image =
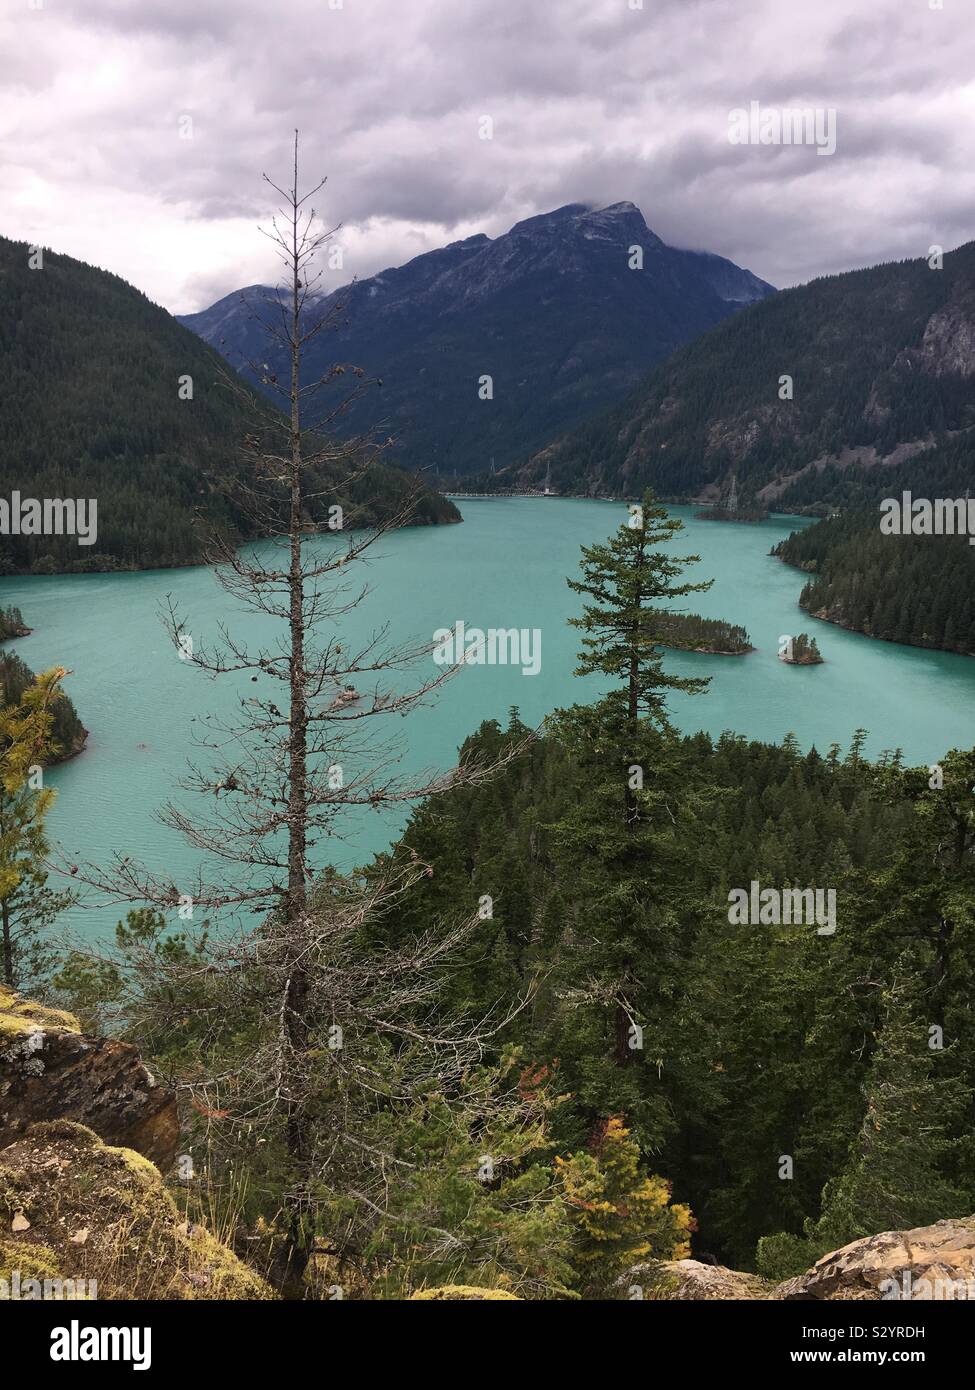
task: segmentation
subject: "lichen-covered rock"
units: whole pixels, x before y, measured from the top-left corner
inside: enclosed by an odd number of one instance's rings
[[[866,1300],[899,1299],[926,1301],[975,1299],[975,1217],[943,1221],[901,1232],[886,1232],[860,1239],[822,1257],[810,1271],[777,1286],[772,1296],[778,1300]]]
[[[420,1291],[410,1296],[410,1301],[520,1301],[517,1296],[503,1290],[461,1285],[447,1285]]]
[[[975,1301],[975,1217],[942,1221],[901,1232],[886,1232],[860,1239],[824,1256],[806,1273],[776,1285],[751,1274],[690,1260],[641,1264],[630,1269],[618,1282],[619,1297],[653,1300],[742,1300],[751,1301],[872,1300]]]
[[[84,1036],[72,1015],[38,1005],[0,985],[0,1149],[9,1145],[34,1122],[65,1117],[90,1127],[101,1139],[137,1150],[165,1170],[171,1165],[178,1148],[179,1124],[175,1095],[165,1087],[157,1084],[143,1064],[137,1050],[127,1042]]]
[[[651,1262],[632,1267],[617,1283],[620,1298],[659,1301],[699,1300],[704,1301],[759,1300],[770,1297],[772,1285],[755,1275],[697,1261],[692,1258],[678,1261]]]
[[[64,1119],[36,1125],[0,1153],[0,1279],[54,1278],[88,1290],[87,1296],[102,1299],[167,1300],[241,1300],[273,1298],[272,1290],[231,1251],[201,1227],[186,1223],[155,1165],[134,1150],[106,1145],[90,1129]]]

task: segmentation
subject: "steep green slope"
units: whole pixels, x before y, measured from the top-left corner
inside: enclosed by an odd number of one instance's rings
[[[719,498],[735,477],[742,502],[753,500],[781,508],[822,508],[873,487],[872,474],[906,463],[924,469],[923,452],[950,438],[968,447],[975,411],[975,242],[946,255],[942,269],[931,269],[926,259],[892,264],[821,279],[751,305],[674,354],[622,406],[563,437],[499,481],[539,481],[550,470],[552,486],[566,492],[638,494],[648,483],[666,496]],[[785,377],[791,378],[792,399],[781,399]]]
[[[0,238],[0,368],[5,386],[0,403],[0,496],[8,501],[16,490],[24,498],[97,499],[97,541],[82,547],[74,536],[0,536],[0,572],[178,565],[198,560],[200,552],[194,510],[239,522],[213,494],[211,474],[234,469],[240,439],[254,427],[252,418],[221,384],[222,359],[194,334],[120,278],[70,258],[44,251],[42,269],[29,269],[27,245]],[[380,470],[359,493],[361,520],[382,512],[407,483],[395,470]],[[422,521],[459,520],[453,505],[431,494],[423,500]],[[192,399],[180,399],[181,378],[192,378]]]

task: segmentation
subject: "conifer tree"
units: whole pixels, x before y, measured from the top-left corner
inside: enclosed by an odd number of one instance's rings
[[[631,505],[629,517],[608,542],[582,547],[582,579],[568,579],[570,589],[588,597],[582,616],[569,621],[584,633],[576,675],[598,674],[614,683],[596,708],[602,735],[611,739],[620,758],[633,751],[641,719],[648,719],[661,726],[667,725],[666,696],[671,691],[699,692],[707,688],[707,679],[677,677],[666,670],[658,647],[667,624],[655,605],[710,588],[712,581],[698,583],[676,582],[687,564],[698,562],[699,556],[673,556],[660,549],[683,529],[683,522],[671,517],[648,490],[641,504]],[[638,819],[637,800],[629,778],[620,777],[627,824]]]
[[[770,1275],[783,1277],[800,1272],[830,1250],[885,1230],[904,1230],[968,1213],[973,1197],[951,1180],[949,1163],[960,1144],[950,1137],[953,1126],[971,1099],[971,1092],[952,1070],[951,1049],[931,1050],[927,1024],[917,1017],[916,991],[901,977],[883,991],[880,1033],[863,1088],[864,1116],[842,1172],[824,1186],[820,1218],[805,1223],[804,1237],[772,1236],[759,1242],[758,1266]]]
[[[583,547],[582,578],[568,580],[571,589],[587,597],[582,616],[569,621],[584,632],[577,675],[599,674],[613,683],[596,705],[571,710],[562,718],[561,731],[578,753],[583,783],[589,790],[555,828],[556,847],[569,859],[584,855],[591,868],[591,895],[578,909],[565,960],[569,968],[566,1000],[611,1007],[613,1020],[612,1057],[616,1069],[627,1068],[643,1050],[642,1026],[634,995],[659,1003],[670,988],[677,943],[668,929],[667,899],[687,858],[675,836],[687,803],[673,751],[666,699],[673,692],[699,693],[707,687],[707,679],[678,677],[665,669],[659,645],[663,625],[660,604],[710,587],[710,581],[694,583],[679,580],[684,567],[699,557],[669,555],[664,548],[683,528],[648,492],[608,542]],[[622,1093],[606,1094],[602,1116],[616,1109],[632,1115],[634,1096],[627,1086]],[[643,1133],[655,1131],[661,1118],[657,1114]]]
[[[866,1106],[863,1122],[843,1173],[826,1187],[817,1234],[837,1245],[884,1230],[909,1228],[968,1213],[972,1197],[961,1190],[947,1176],[946,1162],[957,1145],[949,1136],[953,1123],[971,1097],[965,1085],[951,1072],[951,1049],[931,1050],[927,1024],[917,1018],[909,988],[900,981],[884,992],[881,1032],[864,1089]]]
[[[639,1147],[618,1115],[608,1118],[591,1152],[584,1152],[556,1161],[576,1227],[575,1261],[585,1292],[596,1295],[608,1291],[614,1279],[629,1266],[647,1257],[663,1260],[682,1259],[690,1253],[689,1236],[693,1226],[688,1207],[670,1203],[670,1184],[642,1171]]]
[[[223,623],[210,643],[195,640],[187,619],[170,599],[164,619],[180,657],[213,679],[250,680],[237,717],[199,716],[196,743],[207,751],[182,784],[198,798],[193,809],[171,803],[161,817],[188,840],[204,861],[192,881],[179,883],[118,852],[110,865],[80,865],[80,878],[113,900],[168,911],[189,907],[188,950],[172,952],[147,942],[124,960],[126,988],[117,1005],[125,1024],[150,1045],[161,1038],[171,1048],[171,999],[186,1001],[181,1056],[194,1051],[193,1084],[201,1115],[228,1121],[222,1136],[209,1124],[205,1142],[235,1153],[264,1141],[276,1157],[287,1231],[279,1252],[279,1283],[297,1290],[315,1240],[335,1209],[314,1196],[327,1186],[322,1170],[386,1197],[385,1157],[366,1148],[362,1136],[374,1105],[409,1106],[419,1091],[456,1083],[504,1021],[507,1003],[487,1018],[460,1018],[442,1003],[446,967],[479,925],[475,909],[435,920],[394,950],[368,931],[428,869],[412,860],[371,881],[338,872],[331,862],[344,810],[393,808],[487,778],[484,765],[415,776],[401,768],[404,751],[398,720],[423,704],[457,668],[433,665],[434,640],[391,641],[384,626],[359,641],[342,640],[341,621],[370,591],[353,577],[387,531],[412,521],[423,490],[418,478],[407,482],[377,525],[346,499],[366,492],[383,445],[370,434],[346,438],[337,423],[379,381],[340,361],[319,377],[308,372],[309,344],[343,326],[343,306],[320,293],[324,249],[332,236],[312,205],[326,180],[301,191],[297,131],[286,186],[265,179],[283,203],[267,234],[284,267],[282,283],[254,310],[265,339],[285,355],[290,370],[263,376],[287,413],[273,413],[228,371],[227,387],[251,413],[252,431],[242,442],[248,465],[220,479],[225,496],[267,542],[242,551],[237,529],[214,528],[207,553],[218,583],[243,607],[273,620],[274,637],[243,642]],[[398,1090],[390,1097],[391,1053],[398,1048]],[[207,987],[201,991],[198,951],[206,943]],[[204,913],[221,914],[210,933]]]

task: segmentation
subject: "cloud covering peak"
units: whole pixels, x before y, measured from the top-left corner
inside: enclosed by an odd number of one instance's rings
[[[967,7],[952,0],[876,0],[858,16],[844,0],[802,7],[769,0],[604,0],[571,0],[531,5],[515,0],[288,0],[274,6],[242,0],[69,0],[10,0],[0,17],[4,200],[0,233],[43,244],[115,271],[176,312],[197,310],[240,284],[274,278],[274,253],[254,229],[274,208],[260,173],[286,174],[292,128],[301,128],[308,178],[329,173],[320,211],[340,228],[345,265],[335,284],[481,232],[493,237],[519,221],[569,204],[642,208],[664,242],[720,253],[779,286],[881,260],[923,255],[931,244],[953,246],[975,235],[975,78],[975,34]],[[729,113],[757,101],[765,108],[834,109],[837,152],[824,159],[810,145],[729,142]]]

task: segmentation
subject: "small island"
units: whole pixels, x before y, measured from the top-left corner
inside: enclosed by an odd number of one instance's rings
[[[779,658],[788,664],[803,665],[821,664],[824,660],[819,650],[816,640],[804,632],[794,637],[780,638],[780,645]]]
[[[747,633],[743,627],[720,620],[707,618],[700,615],[662,611],[657,614],[656,639],[660,645],[675,649],[708,654],[729,655],[745,654],[754,650]]]
[[[25,625],[20,609],[14,606],[10,606],[5,609],[0,609],[0,642],[29,635],[32,630]]]

